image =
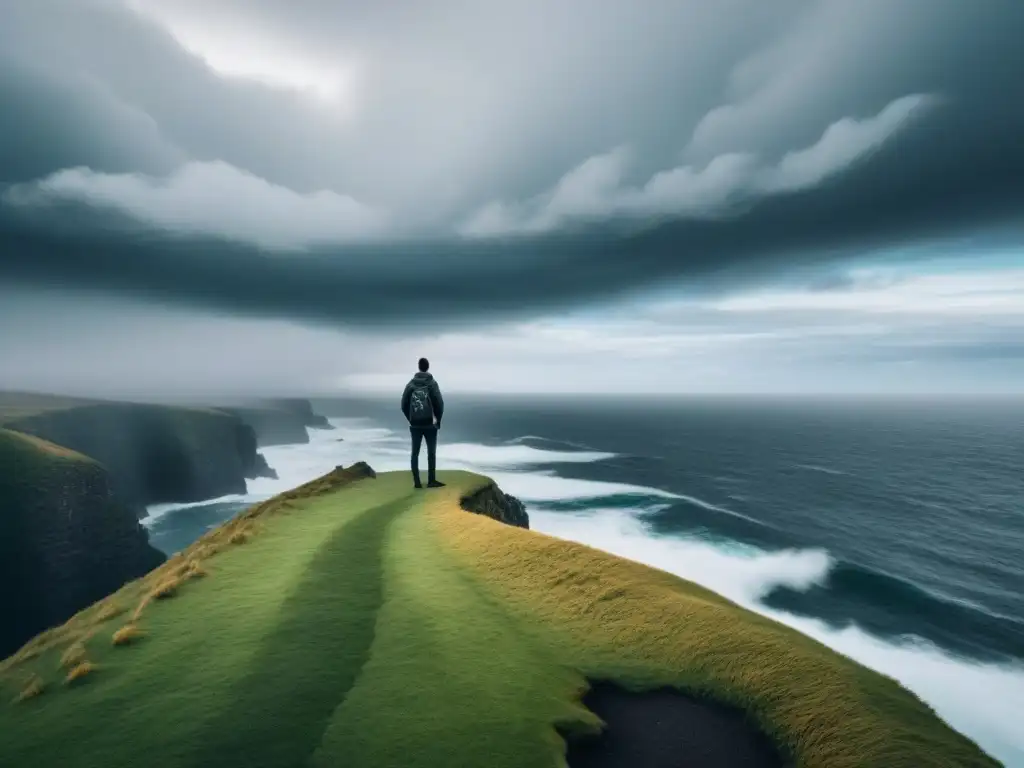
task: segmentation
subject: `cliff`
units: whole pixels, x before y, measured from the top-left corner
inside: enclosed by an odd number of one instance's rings
[[[0,429],[0,602],[5,614],[0,626],[0,658],[6,656],[35,634],[59,624],[84,607],[112,593],[127,582],[160,565],[166,558],[150,544],[133,508],[114,499],[109,475],[98,463],[82,455],[32,437]]]
[[[310,443],[310,438],[303,420],[290,411],[270,406],[244,405],[219,408],[224,412],[234,416],[253,429],[259,447]]]
[[[463,510],[486,516],[511,526],[529,529],[529,518],[524,505],[519,499],[501,491],[496,484],[490,483],[462,498],[460,504]]]
[[[325,417],[315,413],[310,402],[302,399],[276,399],[234,404],[219,409],[237,417],[254,429],[259,447],[279,445],[308,443],[310,439],[307,428],[324,429],[334,429]]]
[[[49,410],[6,421],[5,427],[49,441],[94,458],[108,470],[115,495],[127,503],[137,505],[174,502],[189,502],[246,492],[246,479],[273,474],[258,451],[256,431],[237,416],[214,410],[125,403],[101,403]]]
[[[325,416],[315,413],[312,405],[309,400],[294,398],[287,398],[273,401],[279,408],[293,413],[300,418],[305,426],[317,429],[322,429],[329,430],[333,428]]]

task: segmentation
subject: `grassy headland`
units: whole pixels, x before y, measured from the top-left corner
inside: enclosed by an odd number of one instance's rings
[[[364,479],[359,471],[340,470],[249,510],[204,537],[168,563],[35,640],[1,665],[0,763],[41,768],[87,766],[396,766],[487,765],[493,768],[564,765],[564,735],[595,733],[602,723],[579,703],[590,679],[638,689],[666,686],[743,708],[796,766],[988,766],[997,765],[902,687],[805,637],[674,576],[585,547],[464,512],[458,503],[490,481],[465,472],[440,473],[447,489],[414,492],[405,472]]]

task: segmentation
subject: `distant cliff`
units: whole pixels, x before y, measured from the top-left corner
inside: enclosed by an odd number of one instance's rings
[[[274,399],[230,405],[219,409],[236,416],[254,429],[260,447],[288,444],[308,443],[310,439],[307,428],[324,429],[334,429],[325,417],[315,413],[310,402],[302,399]]]
[[[0,604],[5,614],[0,624],[0,658],[7,656],[32,636],[67,619],[76,612],[164,562],[164,555],[148,544],[147,534],[138,521],[137,511],[114,497],[110,476],[99,463],[67,449],[30,436],[0,429]]]
[[[254,428],[235,415],[215,410],[126,403],[102,403],[50,410],[7,421],[5,427],[55,443],[93,458],[109,471],[114,492],[125,503],[137,505],[174,502],[189,502],[246,492],[246,479],[274,474],[257,450],[258,437]]]
[[[303,420],[303,424],[308,427],[327,430],[334,429],[325,416],[315,413],[312,405],[309,400],[294,398],[287,398],[273,401],[278,407],[293,413]]]

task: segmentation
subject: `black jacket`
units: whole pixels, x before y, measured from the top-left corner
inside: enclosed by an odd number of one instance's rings
[[[406,418],[410,422],[410,426],[422,428],[430,428],[435,426],[433,423],[415,424],[410,420],[410,402],[413,390],[426,387],[431,401],[434,417],[439,428],[444,408],[444,403],[438,383],[429,372],[417,372],[406,386],[402,396],[401,409]]]

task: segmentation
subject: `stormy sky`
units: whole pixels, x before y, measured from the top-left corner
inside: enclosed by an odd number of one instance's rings
[[[0,387],[141,397],[199,392],[390,390],[425,353],[451,390],[652,392],[1019,391],[1024,367],[1024,8],[1020,0],[558,0],[390,0],[376,3],[317,0],[7,0],[0,10]]]

